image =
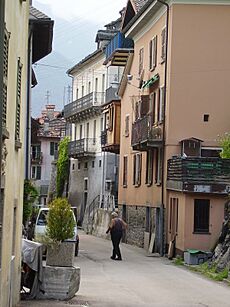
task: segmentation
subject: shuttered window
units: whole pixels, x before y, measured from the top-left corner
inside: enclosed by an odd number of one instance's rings
[[[144,58],[144,50],[142,47],[139,51],[139,74],[140,76],[143,70],[143,66],[144,62],[143,64]]]
[[[161,87],[159,90],[158,105],[158,122],[162,122],[164,119],[164,107],[165,91],[165,87]]]
[[[210,200],[208,199],[195,199],[194,202],[194,232],[197,233],[209,233],[209,227],[210,209]]]
[[[133,156],[133,184],[136,186],[140,186],[141,184],[141,173],[142,159],[142,155],[138,153]]]
[[[153,152],[154,151],[150,150],[147,152],[146,165],[146,184],[148,185],[152,185],[153,181]]]
[[[162,42],[161,47],[161,58],[162,62],[164,62],[166,57],[166,27],[162,29],[161,38],[161,44]]]
[[[125,136],[128,137],[129,135],[129,115],[126,115],[125,118]]]
[[[10,34],[5,28],[4,35],[4,39],[3,58],[3,95],[2,118],[2,126],[6,128],[6,123],[7,105],[7,87],[8,69],[8,61],[9,43]]]
[[[129,157],[125,156],[123,158],[123,187],[127,187],[127,179],[128,163],[128,158]]]
[[[154,70],[156,66],[157,62],[157,36],[156,36],[150,41],[149,46],[149,68],[150,70]]]
[[[17,65],[17,77],[16,94],[16,115],[15,132],[15,140],[19,141],[20,139],[20,125],[21,107],[21,89],[22,71],[22,65],[19,57]]]

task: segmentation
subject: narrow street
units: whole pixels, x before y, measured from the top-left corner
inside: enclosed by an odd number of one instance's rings
[[[81,284],[80,289],[75,298],[68,302],[27,301],[21,302],[21,307],[27,306],[34,307],[44,306],[55,307],[73,306],[112,307],[135,307],[139,306],[144,307],[183,306],[198,307],[202,306],[211,307],[216,307],[229,306],[230,289],[227,285],[212,281],[181,267],[177,267],[165,258],[151,257],[146,256],[146,252],[142,249],[124,244],[121,246],[123,258],[123,262],[110,260],[111,250],[111,242],[106,240],[87,235],[82,232],[80,234],[80,250],[79,257],[76,258],[76,266],[80,266],[81,270]]]

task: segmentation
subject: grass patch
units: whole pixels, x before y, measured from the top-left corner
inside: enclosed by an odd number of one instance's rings
[[[189,267],[190,270],[198,272],[213,280],[218,281],[222,281],[228,277],[228,270],[226,267],[223,271],[219,272],[218,273],[217,268],[215,264],[212,264],[208,262],[205,262],[205,263],[195,266]]]
[[[177,258],[173,259],[173,262],[174,264],[179,266],[184,265],[184,262],[182,257],[175,257]]]

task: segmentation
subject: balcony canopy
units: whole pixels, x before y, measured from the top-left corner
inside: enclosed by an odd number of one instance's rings
[[[153,85],[153,84],[159,80],[159,74],[156,74],[148,80],[142,85],[142,89],[144,88],[148,88]]]

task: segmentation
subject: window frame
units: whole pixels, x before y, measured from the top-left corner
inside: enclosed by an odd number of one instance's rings
[[[210,199],[194,199],[194,214],[193,233],[196,234],[210,234],[210,212],[211,206]],[[204,222],[204,219],[208,219],[206,220]],[[206,208],[203,206],[207,206]],[[200,225],[203,224],[202,226]]]
[[[153,172],[154,168],[153,166],[154,158],[154,154],[153,150],[148,150],[146,156],[146,179],[145,184],[146,182],[147,186],[151,186],[153,183]]]
[[[164,63],[166,59],[166,27],[165,25],[162,29],[161,34],[161,63]]]
[[[152,71],[156,68],[157,64],[157,35],[156,35],[150,40],[149,45],[149,70]]]
[[[123,157],[123,169],[122,184],[125,189],[128,185],[128,156],[126,155],[124,156]]]
[[[133,184],[135,187],[139,187],[141,184],[142,165],[142,155],[141,153],[137,153],[133,155]]]

